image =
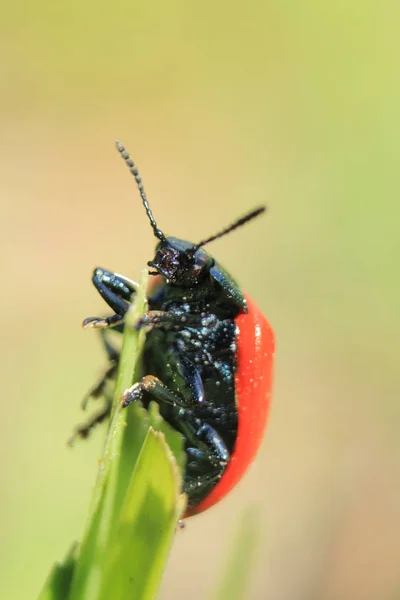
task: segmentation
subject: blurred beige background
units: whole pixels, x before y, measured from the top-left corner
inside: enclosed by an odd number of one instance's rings
[[[89,281],[95,264],[136,277],[143,264],[152,257],[154,240],[133,182],[114,150],[114,139],[121,139],[137,161],[157,220],[168,233],[195,241],[216,231],[250,208],[266,201],[269,215],[209,247],[264,309],[275,328],[278,345],[275,393],[268,431],[259,458],[241,486],[222,504],[189,522],[186,530],[177,536],[160,598],[209,598],[220,576],[241,515],[252,504],[260,509],[261,550],[248,598],[271,600],[393,600],[400,596],[399,285],[400,92],[398,27],[400,8],[398,1],[338,0],[219,2],[107,2],[90,0],[59,3],[47,1],[4,4],[1,22],[0,123],[2,395],[1,472],[1,550],[0,597],[20,600],[36,596],[54,560],[61,559],[83,528],[103,432],[71,451],[64,445],[73,425],[82,418],[78,402],[101,369],[104,358],[94,332],[80,330],[82,318],[102,311],[102,302]]]

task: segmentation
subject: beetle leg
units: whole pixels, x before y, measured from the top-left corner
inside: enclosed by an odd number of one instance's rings
[[[91,317],[85,318],[82,324],[82,328],[94,328],[102,330],[107,328],[122,325],[124,317],[117,313],[109,317],[104,318],[100,317]]]
[[[166,386],[156,377],[149,375],[144,377],[138,382],[125,391],[122,397],[122,407],[126,407],[138,400],[142,400],[144,394],[147,393],[160,405],[165,404],[185,408],[187,405],[183,399]]]
[[[202,448],[194,447],[189,447],[187,450],[188,457],[192,459],[191,465],[196,466],[196,470],[201,470],[206,463],[211,463],[215,468],[221,466],[224,468],[229,460],[230,454],[224,442],[221,437],[214,428],[207,424],[204,424],[199,427],[195,433],[196,438],[192,438],[192,443],[197,443],[197,440],[200,440]]]
[[[121,327],[125,315],[129,307],[132,295],[136,292],[137,284],[133,281],[122,275],[105,270],[98,267],[93,271],[92,281],[98,291],[110,307],[114,310],[116,314],[106,318],[96,317],[88,317],[83,322],[83,328],[89,327],[103,329],[110,327]]]
[[[88,402],[92,398],[96,399],[102,396],[106,399],[106,403],[104,410],[91,417],[87,423],[76,428],[75,432],[68,442],[71,446],[77,437],[86,438],[94,427],[106,419],[110,413],[111,407],[111,399],[106,398],[104,394],[106,388],[107,382],[115,376],[117,369],[120,352],[110,342],[107,335],[107,332],[102,329],[100,335],[109,361],[109,365],[99,380],[89,391],[84,397],[81,404],[82,409],[86,410]]]
[[[189,460],[184,480],[183,491],[190,496],[194,504],[204,497],[209,489],[221,478],[228,462],[230,455],[225,443],[222,438],[214,428],[194,417],[193,413],[185,400],[166,386],[157,378],[153,376],[146,376],[139,382],[135,384],[125,392],[122,398],[122,406],[125,407],[137,400],[142,400],[145,393],[150,395],[161,407],[165,404],[176,408],[176,412],[168,419],[171,425],[183,434],[189,445],[187,452]]]
[[[101,294],[100,289],[102,284],[109,290],[128,301],[131,301],[131,297],[138,290],[138,283],[126,277],[126,276],[98,267],[94,269],[92,280],[96,288]]]
[[[151,329],[158,327],[172,327],[174,326],[180,329],[192,326],[198,326],[200,321],[198,315],[191,315],[181,310],[173,309],[168,311],[152,310],[144,314],[138,321],[134,327],[139,330],[143,327],[147,327]]]
[[[187,448],[187,455],[191,459],[188,463],[184,480],[183,491],[188,494],[193,504],[197,504],[200,499],[205,496],[207,492],[222,476],[230,457],[229,452],[223,440],[214,428],[207,424],[203,424],[196,430],[196,437],[198,441],[193,439],[195,446]]]
[[[201,457],[215,467],[224,467],[229,459],[229,453],[223,440],[216,430],[207,424],[202,424],[199,420],[194,418],[192,412],[185,403],[184,400],[164,385],[160,380],[153,376],[146,376],[140,382],[136,383],[123,394],[122,401],[122,407],[126,407],[135,401],[143,399],[144,393],[149,393],[161,407],[164,403],[178,408],[177,414],[174,418],[180,431],[184,434],[186,438],[201,454],[197,454],[197,458]]]
[[[175,353],[174,361],[176,368],[181,371],[186,383],[190,390],[191,394],[191,401],[189,401],[170,389],[160,380],[157,377],[150,375],[143,377],[140,382],[136,383],[123,393],[122,406],[125,407],[137,400],[141,400],[144,393],[149,393],[158,403],[166,403],[170,405],[185,408],[190,408],[190,404],[198,404],[203,402],[205,394],[202,380],[198,370],[194,364],[182,353]]]
[[[110,414],[112,404],[110,400],[109,400],[102,411],[94,415],[84,424],[77,426],[73,434],[68,441],[68,445],[72,446],[77,438],[79,437],[84,439],[88,437],[94,427],[99,424],[106,420]]]
[[[142,400],[145,393],[149,394],[160,405],[166,404],[178,408],[176,416],[173,418],[179,429],[193,447],[197,449],[195,453],[197,459],[201,458],[215,467],[224,467],[229,459],[229,453],[224,442],[221,437],[214,428],[207,424],[201,424],[200,420],[194,418],[192,412],[183,399],[172,391],[157,378],[153,376],[144,376],[141,381],[136,383],[123,393],[122,402],[122,407],[126,407],[138,400]]]
[[[105,371],[101,377],[98,381],[87,393],[84,397],[81,404],[82,409],[86,410],[88,403],[91,398],[96,399],[104,395],[104,392],[108,381],[113,378],[116,372],[117,368],[117,362],[112,362]]]
[[[183,352],[178,354],[177,362],[181,364],[180,365],[186,382],[190,388],[192,394],[192,398],[195,403],[200,403],[204,402],[205,395],[203,382],[199,372],[197,368],[194,363],[187,358]]]
[[[116,373],[120,353],[110,342],[108,339],[107,333],[104,329],[100,329],[100,335],[110,363],[99,380],[88,392],[84,397],[81,404],[82,409],[86,411],[87,404],[91,398],[97,399],[103,395],[108,380],[112,379]]]
[[[198,504],[201,499],[207,495],[207,493],[215,484],[222,477],[225,467],[220,470],[221,471],[210,473],[206,473],[196,477],[192,477],[187,474],[184,479],[183,490],[191,499],[189,506]]]
[[[218,464],[226,464],[230,456],[225,444],[221,437],[214,428],[207,424],[202,424],[196,433],[197,438],[205,442],[209,446],[212,451],[212,454],[215,459],[218,460]]]
[[[92,281],[97,290],[111,308],[118,314],[124,316],[129,307],[132,295],[136,292],[137,284],[131,280],[121,275],[106,270],[98,267],[93,271]]]
[[[120,354],[119,350],[113,346],[110,342],[108,338],[108,334],[104,329],[100,329],[99,333],[100,333],[101,340],[105,349],[107,356],[108,360],[111,362],[118,362]]]

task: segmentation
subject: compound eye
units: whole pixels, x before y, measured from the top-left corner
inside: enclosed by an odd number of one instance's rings
[[[161,256],[159,261],[158,264],[161,269],[164,270],[169,268],[171,264],[171,257],[169,254],[165,254]]]

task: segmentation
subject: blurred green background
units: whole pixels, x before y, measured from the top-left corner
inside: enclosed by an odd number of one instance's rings
[[[82,419],[78,403],[105,361],[95,333],[79,328],[83,317],[103,313],[103,302],[90,284],[91,269],[97,264],[135,277],[152,254],[155,242],[133,182],[114,149],[114,139],[122,139],[138,164],[158,223],[169,233],[195,241],[218,230],[257,204],[268,203],[269,215],[210,246],[210,250],[265,310],[277,334],[276,384],[269,427],[259,458],[240,486],[221,504],[192,520],[177,538],[162,587],[161,598],[208,599],[222,572],[239,518],[251,504],[260,509],[261,548],[248,598],[283,600],[392,600],[400,594],[399,288],[400,86],[398,27],[400,4],[394,1],[344,0],[219,2],[108,2],[87,0],[56,3],[45,1],[4,3],[1,20],[0,109],[2,326],[1,545],[0,597],[16,599],[35,598],[54,560],[62,557],[82,531],[103,435],[99,430],[90,442],[69,450],[65,444],[74,423]]]

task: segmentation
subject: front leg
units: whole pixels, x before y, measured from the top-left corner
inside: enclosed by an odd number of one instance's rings
[[[129,307],[132,297],[138,286],[135,282],[122,275],[108,271],[99,267],[94,270],[92,278],[93,283],[100,294],[111,308],[115,311],[115,314],[107,318],[95,317],[88,317],[83,322],[83,328],[89,328],[87,327],[102,329],[110,327],[119,327],[123,322],[124,317]]]
[[[124,317],[117,313],[111,316],[103,318],[104,317],[89,317],[84,319],[82,325],[83,329],[92,328],[103,330],[111,327],[115,327],[119,326],[123,323]]]
[[[93,271],[92,281],[97,290],[111,308],[119,315],[124,316],[128,310],[132,297],[136,291],[138,286],[135,282],[122,275],[108,271],[98,267]]]

